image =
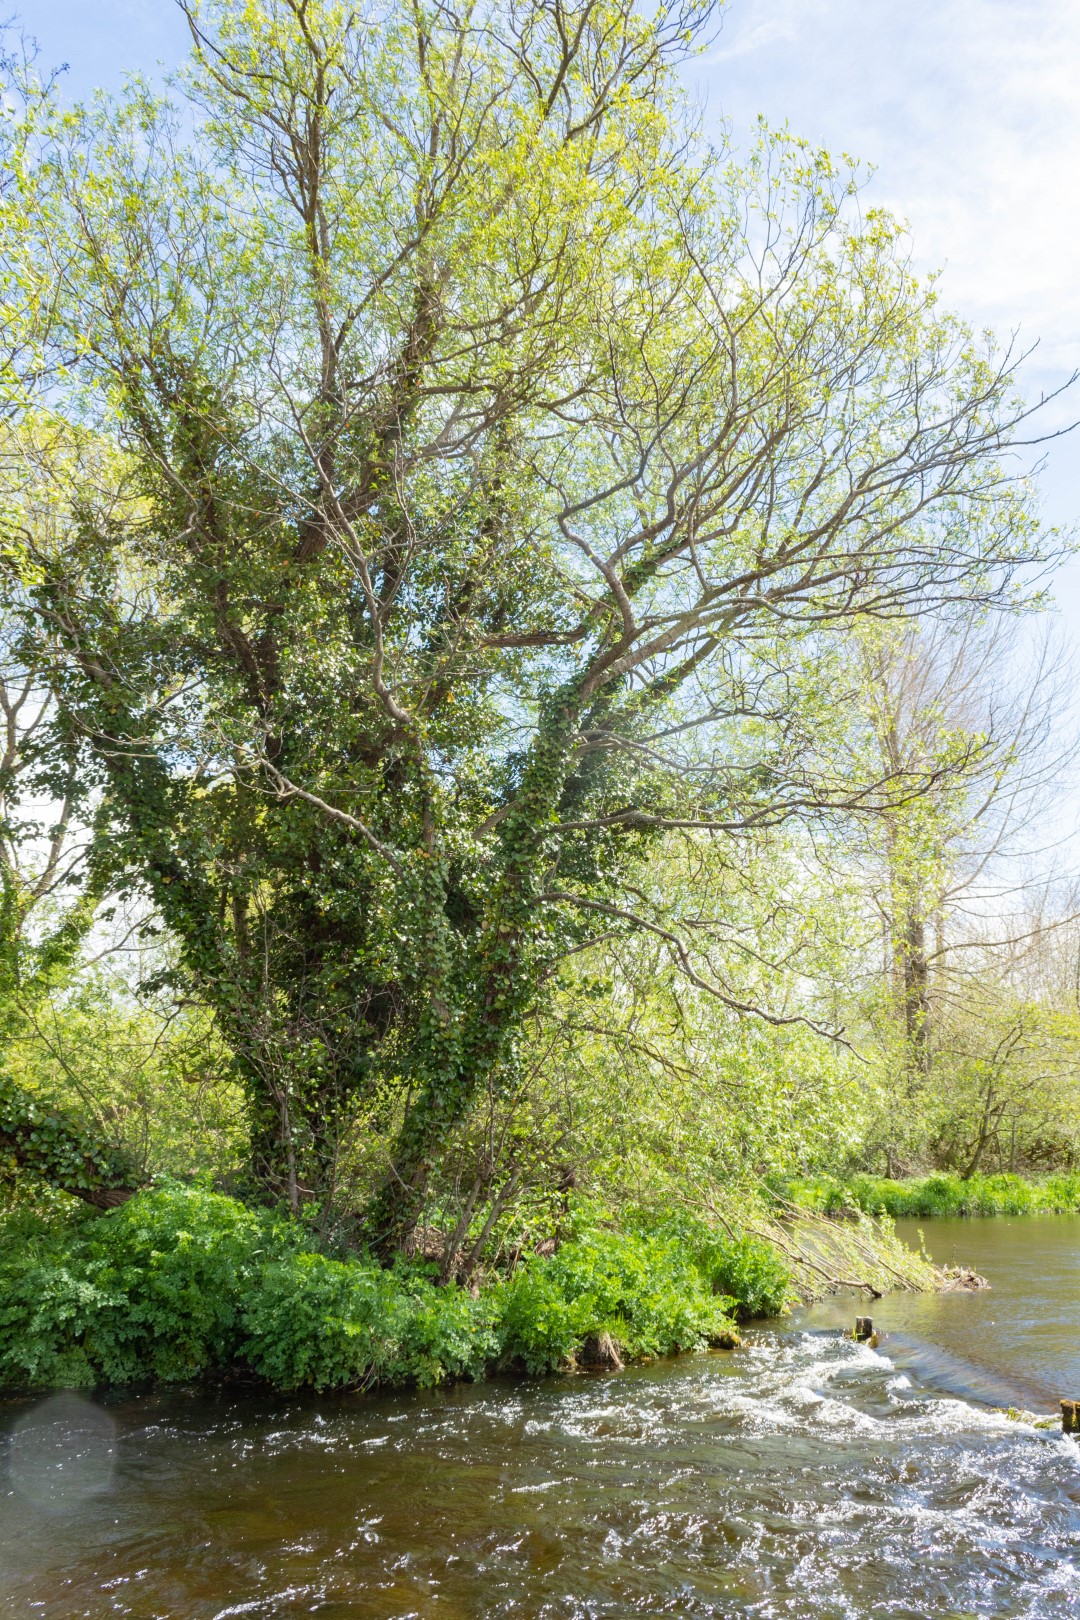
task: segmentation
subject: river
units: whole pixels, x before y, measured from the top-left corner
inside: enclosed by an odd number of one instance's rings
[[[1002,1415],[1003,1402],[1051,1412],[1062,1394],[1080,1395],[1080,1217],[924,1223],[931,1255],[975,1264],[994,1285],[980,1294],[890,1297],[865,1306],[884,1335],[876,1349],[843,1338],[858,1302],[841,1298],[747,1333],[744,1348],[630,1369],[616,1376],[496,1382],[432,1393],[340,1399],[259,1398],[201,1391],[9,1403],[0,1412],[7,1439],[7,1476],[0,1502],[0,1615],[185,1620],[289,1616],[557,1620],[628,1616],[893,1617],[945,1620],[971,1616],[1080,1617],[1080,1443]]]

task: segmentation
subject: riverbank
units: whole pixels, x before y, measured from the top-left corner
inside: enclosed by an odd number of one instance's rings
[[[432,1264],[402,1260],[388,1270],[357,1256],[335,1257],[314,1249],[302,1226],[205,1189],[174,1185],[141,1193],[106,1215],[79,1208],[8,1213],[0,1224],[0,1388],[17,1389],[163,1384],[241,1375],[281,1390],[428,1386],[514,1368],[533,1375],[736,1344],[738,1321],[780,1315],[789,1303],[857,1273],[868,1288],[933,1286],[932,1268],[873,1222],[769,1221],[751,1231],[693,1214],[621,1210],[617,1221],[585,1201],[571,1209],[563,1239],[553,1254],[522,1254],[512,1266],[492,1264],[472,1288],[438,1284]]]
[[[362,1620],[409,1614],[421,1620],[678,1613],[716,1620],[822,1620],[823,1616],[971,1615],[1076,1620],[1080,1453],[1074,1441],[1006,1417],[1005,1404],[1056,1414],[1056,1397],[1080,1387],[1080,1216],[1039,1221],[936,1222],[925,1235],[936,1259],[962,1258],[991,1276],[986,1293],[892,1293],[872,1307],[884,1337],[876,1350],[846,1336],[858,1304],[848,1296],[744,1332],[739,1353],[662,1359],[612,1378],[503,1379],[355,1398],[275,1395],[245,1386],[113,1391],[90,1402],[71,1395],[0,1402],[0,1448],[6,1452],[8,1489],[0,1495],[0,1606],[5,1614],[85,1617],[339,1614]]]
[[[826,1176],[787,1179],[774,1189],[797,1207],[832,1216],[843,1216],[845,1212],[860,1212],[871,1216],[884,1214],[894,1219],[913,1218],[1080,1213],[1080,1172],[1059,1173],[1038,1180],[1005,1174],[966,1178],[947,1173],[897,1180],[862,1174],[843,1179]]]

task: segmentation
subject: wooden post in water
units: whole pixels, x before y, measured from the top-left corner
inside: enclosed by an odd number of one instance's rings
[[[868,1317],[856,1317],[853,1336],[856,1342],[866,1341],[874,1337],[874,1331],[872,1319]]]
[[[1080,1435],[1080,1400],[1061,1400],[1062,1421],[1062,1432],[1066,1434]]]

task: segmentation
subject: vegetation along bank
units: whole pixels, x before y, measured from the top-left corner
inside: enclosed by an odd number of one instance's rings
[[[941,1173],[899,1181],[862,1173],[842,1179],[827,1175],[786,1179],[776,1188],[800,1207],[835,1216],[855,1210],[872,1215],[884,1214],[892,1218],[1004,1216],[1080,1213],[1080,1172],[1064,1172],[1036,1180],[1005,1174],[961,1178],[954,1174]]]
[[[175,1185],[138,1194],[106,1215],[69,1207],[9,1211],[0,1228],[0,1385],[11,1389],[182,1381],[228,1374],[258,1379],[280,1389],[429,1385],[506,1369],[535,1374],[736,1345],[738,1321],[783,1312],[799,1283],[811,1291],[839,1260],[878,1282],[925,1286],[934,1281],[930,1269],[866,1221],[857,1234],[839,1227],[832,1247],[822,1224],[782,1240],[727,1231],[694,1215],[660,1217],[624,1209],[617,1227],[606,1213],[583,1203],[568,1213],[561,1239],[478,1277],[471,1287],[439,1281],[439,1264],[413,1255],[387,1267],[352,1252],[337,1257],[313,1248],[296,1223],[209,1190]]]
[[[1016,349],[974,331],[916,276],[906,228],[863,195],[868,176],[783,130],[707,139],[685,89],[686,53],[707,47],[720,10],[705,0],[655,7],[624,0],[492,0],[461,9],[384,0],[184,0],[191,58],[165,91],[137,81],[78,106],[25,40],[0,53],[0,439],[0,1378],[8,1387],[246,1373],[282,1387],[370,1385],[607,1361],[725,1342],[734,1322],[834,1284],[931,1286],[935,1275],[874,1217],[1069,1200],[1080,1155],[1080,924],[1073,891],[1039,849],[1076,764],[1071,667],[1036,584],[1075,544],[1044,525],[1022,446],[1036,436]]]

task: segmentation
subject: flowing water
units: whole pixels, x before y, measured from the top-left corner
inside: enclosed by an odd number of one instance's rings
[[[0,1615],[56,1617],[334,1617],[561,1620],[602,1616],[923,1617],[1080,1615],[1080,1443],[995,1411],[1003,1403],[1051,1412],[1061,1394],[1080,1395],[1080,1218],[925,1223],[931,1254],[975,1263],[994,1283],[989,1293],[881,1299],[872,1308],[883,1337],[876,1349],[842,1338],[858,1302],[844,1298],[748,1334],[744,1349],[635,1368],[613,1377],[494,1382],[436,1393],[317,1401],[186,1392],[85,1402],[70,1396],[10,1404],[0,1413],[7,1435],[7,1477],[0,1500]]]

